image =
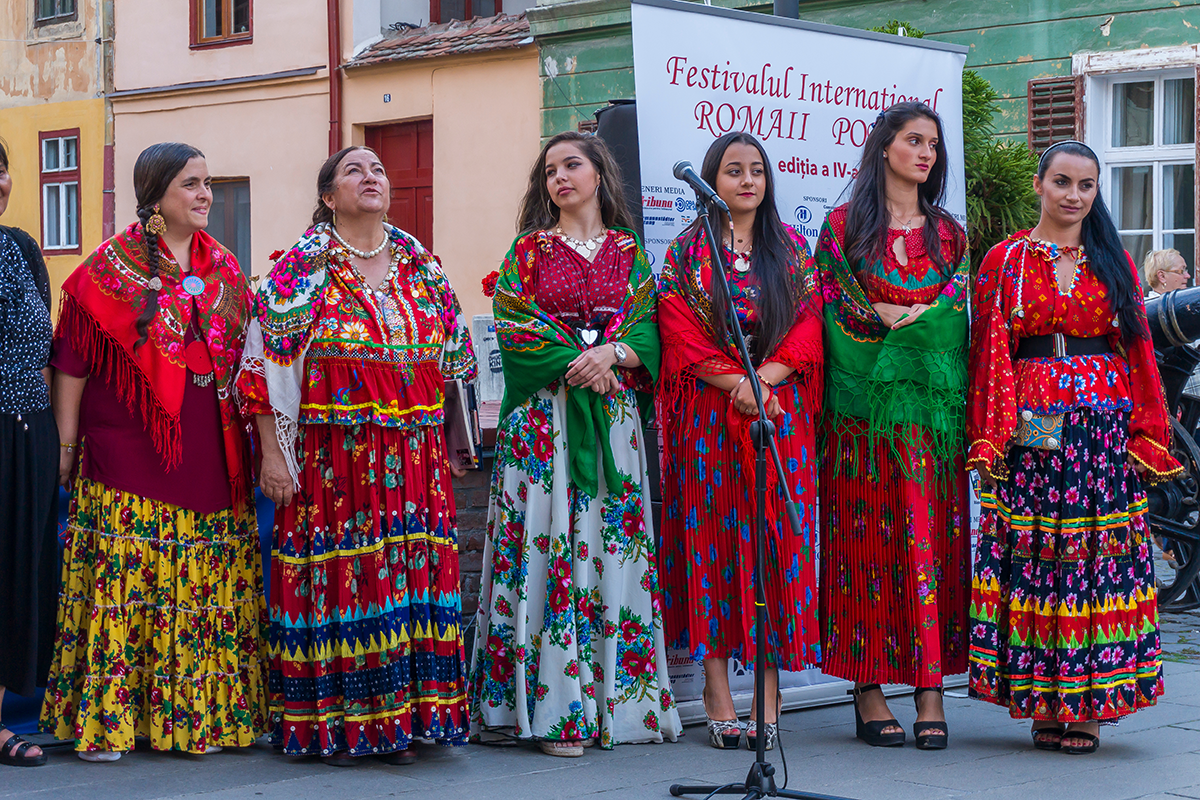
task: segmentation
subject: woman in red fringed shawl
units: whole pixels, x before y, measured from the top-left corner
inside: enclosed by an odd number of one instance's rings
[[[754,658],[753,546],[756,506],[753,491],[755,468],[748,428],[757,415],[754,398],[725,323],[723,289],[713,281],[713,259],[701,228],[694,226],[671,243],[661,278],[659,311],[663,340],[663,374],[658,403],[664,432],[662,533],[660,543],[668,640],[705,663],[705,706],[711,745],[718,748],[737,748],[741,731],[728,686],[727,661],[731,656],[750,664]],[[821,318],[807,244],[799,232],[783,224],[776,211],[770,162],[758,141],[748,134],[731,133],[714,142],[705,157],[701,173],[730,207],[730,216],[714,220],[723,236],[739,321],[748,340],[768,410],[777,425],[777,441],[787,485],[800,508],[803,536],[794,536],[787,523],[774,469],[768,466],[767,559],[765,566],[769,644],[765,733],[769,750],[776,739],[778,669],[801,670],[820,662],[814,563],[816,466],[814,426],[822,384]],[[747,746],[754,749],[758,724],[752,719],[747,730]]]
[[[248,746],[266,730],[265,653],[260,633],[265,614],[247,432],[230,395],[250,313],[250,292],[235,257],[203,232],[212,198],[204,155],[186,144],[168,143],[151,146],[139,156],[133,173],[140,221],[101,245],[65,282],[52,364],[57,369],[53,405],[61,439],[60,480],[72,490],[55,653],[42,714],[42,730],[61,739],[74,739],[81,759],[112,762],[134,746],[135,736],[149,737],[152,749],[206,753],[228,746]]]

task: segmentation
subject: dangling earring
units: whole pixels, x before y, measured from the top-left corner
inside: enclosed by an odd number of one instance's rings
[[[164,235],[167,229],[165,218],[160,214],[160,205],[156,203],[153,208],[153,212],[148,221],[146,227],[146,232],[160,237]]]
[[[336,219],[336,211],[331,209],[332,213],[332,223],[335,228],[337,224]]]
[[[548,196],[545,201],[547,211],[548,215],[551,219],[555,218],[551,205],[551,200]]]

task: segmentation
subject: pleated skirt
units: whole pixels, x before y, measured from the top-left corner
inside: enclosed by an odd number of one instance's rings
[[[970,514],[965,473],[961,461],[953,464],[932,463],[900,446],[898,456],[890,441],[879,441],[872,452],[866,445],[866,422],[851,419],[839,432],[827,432],[821,478],[821,620],[824,673],[852,681],[929,686],[941,685],[943,677],[967,671],[970,558]]]
[[[755,655],[755,532],[757,517],[753,460],[744,451],[745,443],[731,436],[726,419],[730,402],[727,394],[699,380],[688,418],[667,435],[663,474],[663,502],[660,547],[668,644],[687,650],[694,660],[735,657],[752,666]],[[787,383],[775,390],[785,414],[777,421],[777,443],[787,483],[799,507],[801,532],[794,534],[778,502],[768,517],[764,578],[767,607],[767,665],[793,671],[817,666],[822,660],[817,613],[816,568],[816,492],[817,462],[813,421],[799,384]],[[768,472],[774,475],[774,465],[768,462]]]
[[[21,696],[32,696],[38,687],[44,686],[52,658],[59,576],[59,562],[57,546],[59,441],[56,423],[50,409],[30,414],[0,414],[0,610],[0,685]]]

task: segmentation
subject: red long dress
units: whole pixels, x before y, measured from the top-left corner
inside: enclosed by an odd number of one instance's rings
[[[663,349],[660,408],[664,437],[660,558],[668,643],[686,649],[694,659],[731,657],[754,660],[754,528],[756,519],[754,450],[748,436],[751,418],[734,411],[728,393],[706,383],[700,377],[743,372],[732,348],[717,349],[712,342],[711,258],[706,244],[683,236],[671,244],[660,282],[659,320]],[[822,324],[807,243],[795,230],[791,231],[802,261],[794,266],[793,277],[799,308],[795,323],[779,345],[762,360],[784,364],[796,370],[775,391],[783,411],[776,438],[788,485],[800,508],[802,534],[792,535],[778,497],[774,466],[768,465],[768,518],[766,575],[768,665],[788,670],[802,670],[820,662],[815,596],[815,547],[816,460],[814,427],[822,390]],[[745,334],[756,333],[758,285],[753,273],[734,273],[731,288]]]
[[[850,425],[839,431],[826,431],[821,477],[821,603],[823,672],[850,680],[938,687],[944,675],[961,673],[967,670],[967,635],[969,588],[969,508],[962,459],[942,470],[947,477],[923,484],[906,478],[887,440],[878,443],[873,454],[861,447],[861,431]],[[921,228],[907,235],[891,229],[884,251],[883,274],[863,272],[858,277],[870,301],[905,305],[933,303],[948,281],[925,249]],[[955,266],[961,257],[953,228],[943,224],[940,233],[943,259]],[[828,222],[840,246],[844,243],[846,205],[831,211]],[[900,264],[893,250],[895,239],[903,235],[908,264]]]

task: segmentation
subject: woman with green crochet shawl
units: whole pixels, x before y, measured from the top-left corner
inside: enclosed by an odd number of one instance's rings
[[[910,102],[895,105],[880,114],[865,146],[850,202],[831,211],[822,229],[816,255],[826,321],[826,399],[822,434],[820,598],[824,673],[855,681],[856,735],[874,746],[903,745],[905,733],[889,710],[878,684],[895,683],[917,686],[915,736],[919,749],[945,748],[948,739],[941,699],[942,676],[966,672],[969,586],[969,513],[963,457],[967,335],[965,234],[939,203],[945,190],[947,157],[940,120],[927,105]]]
[[[619,169],[601,140],[568,131],[550,139],[534,165],[518,222],[520,232],[494,284],[494,312],[506,386],[497,435],[470,690],[473,728],[483,737],[499,733],[537,742],[551,756],[581,756],[586,745],[675,740],[681,728],[668,680],[652,527],[646,445],[640,421],[651,400],[660,360],[655,281],[624,204]]]

